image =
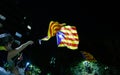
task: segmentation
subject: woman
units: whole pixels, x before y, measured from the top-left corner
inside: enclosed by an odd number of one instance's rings
[[[28,46],[34,43],[32,42],[34,41],[29,40],[31,41],[27,41],[27,42],[22,44],[18,47],[13,50],[12,48],[12,44],[14,41],[14,39],[11,34],[7,33],[2,33],[4,34],[0,34],[0,67],[3,67],[5,63],[11,61],[13,57],[14,57]],[[16,75],[19,75],[16,68],[14,68],[16,67],[12,68],[12,72]],[[1,71],[0,70],[0,72],[1,72]],[[0,73],[0,75],[1,75],[1,74]]]

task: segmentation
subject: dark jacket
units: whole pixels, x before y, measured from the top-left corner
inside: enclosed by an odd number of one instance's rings
[[[4,65],[7,61],[8,50],[7,52],[6,49],[3,47],[5,46],[0,46],[0,67],[3,67]]]

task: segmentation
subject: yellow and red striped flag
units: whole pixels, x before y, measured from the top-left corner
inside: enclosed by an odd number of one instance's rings
[[[50,21],[49,25],[48,34],[47,32],[47,37],[46,37],[40,40],[48,41],[51,37],[55,36],[57,32],[61,29],[62,26],[67,25],[64,23],[60,24],[59,22],[55,21]]]
[[[75,26],[71,26],[67,25],[62,27],[61,28],[59,32],[58,32],[56,36],[57,36],[57,41],[58,47],[66,47],[70,49],[74,50],[78,49],[79,39],[77,32],[77,30]]]

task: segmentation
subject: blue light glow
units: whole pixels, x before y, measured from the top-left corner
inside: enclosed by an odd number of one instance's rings
[[[22,34],[21,34],[17,32],[16,31],[15,35],[20,38],[22,37]]]

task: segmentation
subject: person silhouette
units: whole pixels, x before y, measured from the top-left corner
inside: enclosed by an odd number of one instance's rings
[[[12,49],[12,45],[15,39],[13,37],[10,33],[4,33],[0,34],[0,75],[7,75],[7,72],[6,74],[4,68],[3,68],[5,63],[13,60],[11,59],[13,58],[19,53],[24,50],[24,49],[30,45],[32,45],[34,42],[31,40],[28,41],[22,44],[18,47],[14,49]],[[12,73],[16,75],[20,75],[19,74],[15,66],[12,68]]]

